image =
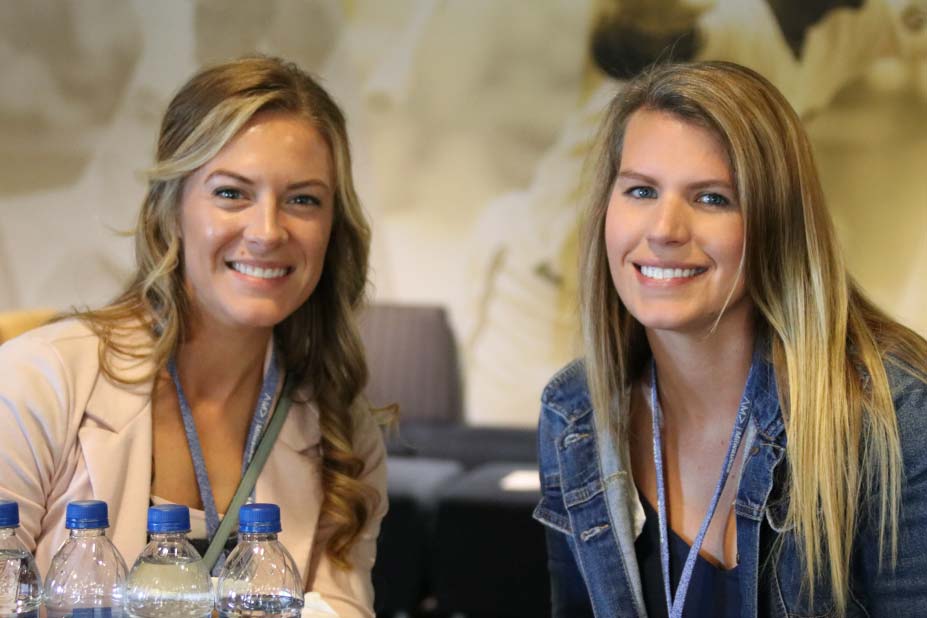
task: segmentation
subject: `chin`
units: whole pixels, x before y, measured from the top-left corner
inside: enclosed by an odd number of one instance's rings
[[[691,326],[689,323],[666,319],[648,319],[646,320],[638,320],[645,329],[659,331],[681,332],[691,330]]]
[[[683,334],[688,333],[703,333],[710,329],[714,320],[689,315],[673,314],[651,312],[640,314],[635,314],[631,313],[639,323],[646,329],[660,331],[675,332]]]
[[[232,313],[230,317],[234,323],[242,327],[260,329],[273,328],[282,322],[291,315],[294,311],[284,311],[277,309],[256,309],[248,311],[242,311],[239,307],[239,310]]]

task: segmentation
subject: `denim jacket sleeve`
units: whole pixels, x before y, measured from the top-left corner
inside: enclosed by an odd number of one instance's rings
[[[591,618],[593,614],[588,593],[575,557],[573,536],[560,481],[560,469],[557,451],[557,442],[567,426],[567,421],[548,405],[546,396],[541,408],[538,432],[538,446],[539,468],[542,496],[533,517],[545,526],[551,591],[552,618]]]
[[[898,618],[924,616],[927,605],[927,385],[896,367],[888,367],[899,429],[904,467],[900,502],[897,564],[892,568],[890,554],[886,551],[880,565],[877,521],[865,523],[857,540],[857,569],[854,595],[859,596],[871,615]]]

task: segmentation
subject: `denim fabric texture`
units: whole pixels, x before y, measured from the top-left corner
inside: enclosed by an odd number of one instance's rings
[[[583,361],[574,361],[553,377],[543,392],[539,431],[539,468],[542,496],[533,516],[546,526],[553,618],[642,618],[646,616],[634,543],[643,526],[643,511],[631,473],[627,447],[617,444],[593,411]],[[821,577],[816,582],[813,600],[802,583],[803,565],[794,534],[783,526],[787,505],[786,435],[772,366],[764,361],[747,393],[752,394],[753,412],[744,448],[744,456],[735,507],[743,618],[837,617],[828,579]],[[863,504],[853,550],[850,597],[846,614],[849,618],[886,616],[896,618],[927,616],[927,385],[896,366],[886,365],[898,418],[904,464],[897,563],[893,569],[889,560],[879,561],[878,521],[867,504]]]

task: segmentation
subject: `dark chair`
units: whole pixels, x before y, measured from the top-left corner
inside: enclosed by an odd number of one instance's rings
[[[388,491],[390,504],[389,511],[382,523],[378,544],[378,554],[372,575],[375,591],[375,610],[378,616],[391,616],[401,612],[411,614],[417,609],[432,587],[429,568],[434,550],[433,544],[436,515],[435,510],[440,489],[464,472],[459,462],[432,459],[395,456],[388,461]]]
[[[444,614],[462,614],[470,618],[536,618],[550,615],[550,593],[543,528],[532,520],[532,513],[540,498],[538,487],[523,489],[507,489],[502,482],[513,474],[537,476],[537,467],[521,463],[490,463],[478,467],[451,482],[443,491],[438,505],[434,560],[435,592],[438,610]]]
[[[536,430],[522,428],[474,426],[452,423],[403,422],[398,432],[388,437],[387,448],[390,454],[448,459],[460,462],[465,469],[469,470],[486,463],[497,461],[522,462],[534,465],[537,460],[537,443]]]
[[[377,545],[377,559],[372,574],[375,591],[375,610],[379,616],[414,613],[430,591],[430,568],[437,491],[442,485],[462,472],[462,464],[437,458],[417,457],[413,460],[402,456],[413,454],[400,446],[403,428],[411,423],[438,424],[456,424],[462,420],[461,388],[455,340],[443,308],[434,306],[371,304],[361,317],[360,328],[369,367],[369,380],[365,394],[374,406],[399,405],[400,421],[398,430],[387,432],[389,447],[388,468],[388,494],[390,508],[382,523]]]
[[[549,615],[549,590],[543,529],[530,518],[539,492],[503,490],[498,483],[515,469],[536,469],[536,432],[531,429],[468,426],[463,423],[461,387],[455,340],[443,308],[433,307],[373,304],[360,321],[371,376],[366,393],[372,405],[400,404],[400,420],[397,430],[387,432],[389,511],[382,523],[374,569],[375,607],[378,616],[444,617],[461,612],[468,618]]]
[[[462,401],[460,375],[455,339],[443,308],[434,306],[371,304],[361,317],[360,328],[369,367],[369,380],[365,393],[373,405],[399,404],[401,423],[420,421],[444,423],[458,423],[462,421]]]

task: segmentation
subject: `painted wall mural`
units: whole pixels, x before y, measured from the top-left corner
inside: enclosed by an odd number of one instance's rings
[[[776,0],[390,0],[271,0],[259,3],[218,1],[33,0],[0,5],[0,310],[99,304],[115,294],[132,269],[131,243],[121,232],[131,229],[143,192],[160,114],[175,90],[199,66],[256,51],[284,56],[319,76],[348,114],[360,193],[374,225],[372,299],[380,301],[445,305],[461,345],[468,417],[473,423],[531,425],[536,421],[539,392],[549,376],[577,353],[576,292],[576,223],[584,201],[584,164],[602,109],[627,77],[657,57],[728,59],[754,67],[778,85],[803,117],[812,136],[827,195],[854,275],[881,305],[923,334],[927,334],[927,149],[927,0],[822,0],[801,3]]]

